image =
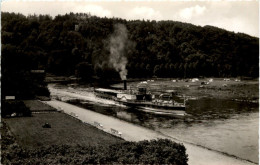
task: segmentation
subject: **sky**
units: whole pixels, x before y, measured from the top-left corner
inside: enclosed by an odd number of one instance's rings
[[[52,0],[39,1],[27,0],[20,1],[14,0],[2,0],[1,5],[1,11],[10,12],[21,13],[25,15],[32,14],[48,14],[54,17],[59,14],[64,14],[72,12],[85,13],[102,17],[116,17],[130,20],[139,19],[160,21],[161,20],[170,20],[190,23],[201,26],[210,25],[225,29],[229,31],[240,32],[259,37],[259,0],[243,1],[230,0],[228,1],[219,0],[207,1],[170,0],[162,1],[154,1],[118,0],[107,0],[99,1],[89,0],[85,1],[79,0],[69,0],[65,1],[57,0],[56,1]]]

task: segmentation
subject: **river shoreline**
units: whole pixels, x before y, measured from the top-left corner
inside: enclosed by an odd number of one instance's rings
[[[119,107],[114,101],[96,98],[93,93],[93,89],[85,86],[74,84],[75,85],[49,84],[49,88],[52,98],[66,102],[80,107],[86,109],[125,121],[135,125],[143,127],[155,131],[174,139],[181,139],[178,141],[189,143],[206,149],[216,151],[239,160],[247,160],[250,162],[258,163],[258,125],[259,121],[258,112],[258,102],[254,102],[255,98],[258,98],[258,92],[257,80],[243,81],[225,81],[219,78],[201,88],[200,85],[205,79],[198,82],[190,82],[182,81],[174,82],[170,80],[154,81],[146,80],[150,87],[149,89],[155,92],[159,91],[176,90],[179,94],[184,93],[189,100],[185,111],[189,114],[184,119],[180,119],[158,116],[145,113],[140,113],[138,109],[132,109],[128,107]],[[129,82],[128,84],[132,89],[144,81],[140,82]],[[246,101],[237,101],[236,98],[242,98]],[[123,84],[116,84],[118,88]],[[223,87],[223,82],[228,85]],[[242,116],[250,116],[245,118]],[[249,119],[250,123],[247,122]]]
[[[58,109],[62,109],[65,113],[69,113],[73,112],[73,113],[77,114],[78,118],[84,122],[92,123],[97,122],[102,123],[104,131],[109,132],[111,128],[115,129],[123,134],[120,136],[127,141],[135,141],[148,140],[162,138],[170,138],[163,134],[152,130],[123,121],[116,118],[97,113],[86,109],[80,108],[76,106],[66,103],[59,101],[54,100],[45,102],[43,102],[53,107]],[[245,160],[236,159],[236,158],[221,154],[215,151],[214,151],[190,144],[182,142],[187,149],[187,152],[189,160],[188,163],[193,165],[220,164],[224,165],[235,164],[237,165],[256,164]],[[171,137],[170,139],[176,142],[180,142],[182,141],[173,140]]]

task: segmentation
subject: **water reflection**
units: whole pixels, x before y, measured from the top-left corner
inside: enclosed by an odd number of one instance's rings
[[[70,100],[66,102],[68,102],[75,105],[94,111],[102,114],[112,116],[129,122],[134,123],[145,126],[149,126],[149,128],[152,128],[150,124],[147,124],[151,121],[149,120],[154,118],[154,116],[138,110],[138,109],[130,107],[121,107],[116,105],[112,105],[108,106],[101,104],[97,104],[93,102],[87,101],[74,100]]]
[[[144,112],[139,109],[130,107],[122,107],[115,105],[97,104],[93,102],[89,101],[75,100],[69,100],[68,102],[81,107],[92,110],[96,112],[115,117],[129,122],[134,123],[151,128],[168,128],[173,127],[177,124],[183,123],[187,126],[191,126],[196,123],[202,123],[218,119],[223,120],[231,118],[239,114],[244,113],[258,112],[258,103],[240,102],[229,100],[219,99],[204,98],[196,100],[190,100],[188,103],[186,112],[189,114],[183,118],[178,118],[170,116],[160,116]]]
[[[188,102],[187,109],[187,113],[192,115],[194,119],[200,120],[221,119],[227,119],[237,114],[246,113],[257,112],[258,110],[258,103],[245,102],[241,102],[230,100],[224,99],[202,98],[198,100],[191,100]]]

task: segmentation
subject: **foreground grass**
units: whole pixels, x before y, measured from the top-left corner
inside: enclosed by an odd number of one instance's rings
[[[47,111],[55,111],[57,110],[53,108],[48,105],[41,102],[37,100],[25,100],[23,101],[27,108],[28,107],[32,112],[36,111],[38,112]]]
[[[123,140],[119,138],[115,137],[96,128],[90,125],[84,124],[80,121],[69,116],[65,114],[54,112],[56,113],[33,114],[33,117],[26,117],[10,118],[2,120],[6,122],[11,131],[15,136],[19,145],[21,145],[23,148],[34,149],[41,147],[47,147],[51,145],[62,145],[75,146],[79,145],[84,146],[110,145],[118,142],[122,142]],[[45,128],[41,127],[46,123],[51,124],[51,128]]]
[[[68,134],[75,138],[76,136],[72,133],[70,129],[75,129],[72,127],[68,127],[67,132],[60,132],[60,137],[53,131],[49,138],[45,136],[48,136],[36,126],[30,126],[22,131],[18,131],[20,128],[17,123],[22,121],[24,118],[6,119],[1,128],[1,133],[2,137],[1,144],[2,155],[1,163],[4,164],[34,165],[39,164],[164,164],[187,165],[188,160],[185,147],[183,145],[175,143],[169,140],[163,139],[158,140],[135,142],[126,142],[120,139],[113,137],[108,137],[104,132],[100,132],[95,128],[96,132],[90,128],[88,132],[89,136],[76,139],[69,141],[70,138],[63,135]],[[15,138],[7,126],[6,123],[11,124],[12,125],[11,129],[16,136]],[[37,147],[32,145],[35,143],[34,137],[39,144]],[[45,139],[52,139],[56,136],[56,140],[48,141]],[[28,122],[21,122],[23,126],[27,125]],[[23,138],[29,138],[32,140],[26,140]],[[107,139],[101,139],[106,136]],[[93,135],[93,138],[88,137]],[[62,138],[68,139],[66,141]],[[37,121],[32,119],[28,120]]]

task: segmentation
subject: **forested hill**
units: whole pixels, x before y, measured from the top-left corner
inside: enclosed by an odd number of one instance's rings
[[[102,18],[85,14],[72,14],[60,15],[53,18],[47,15],[34,15],[26,16],[19,14],[2,12],[1,16],[2,62],[2,73],[8,75],[10,70],[17,70],[44,69],[48,72],[61,75],[76,75],[84,79],[91,77],[107,78],[120,77],[116,70],[107,62],[111,51],[108,47],[109,38],[115,33],[115,26],[119,24],[126,26],[128,45],[122,52],[126,58],[126,69],[129,71],[127,77],[150,77],[154,76],[161,77],[196,77],[200,76],[213,77],[234,77],[239,76],[254,77],[258,77],[259,67],[259,38],[240,33],[236,33],[224,30],[216,27],[208,26],[201,27],[190,24],[173,21],[161,21],[127,20],[116,18]]]

